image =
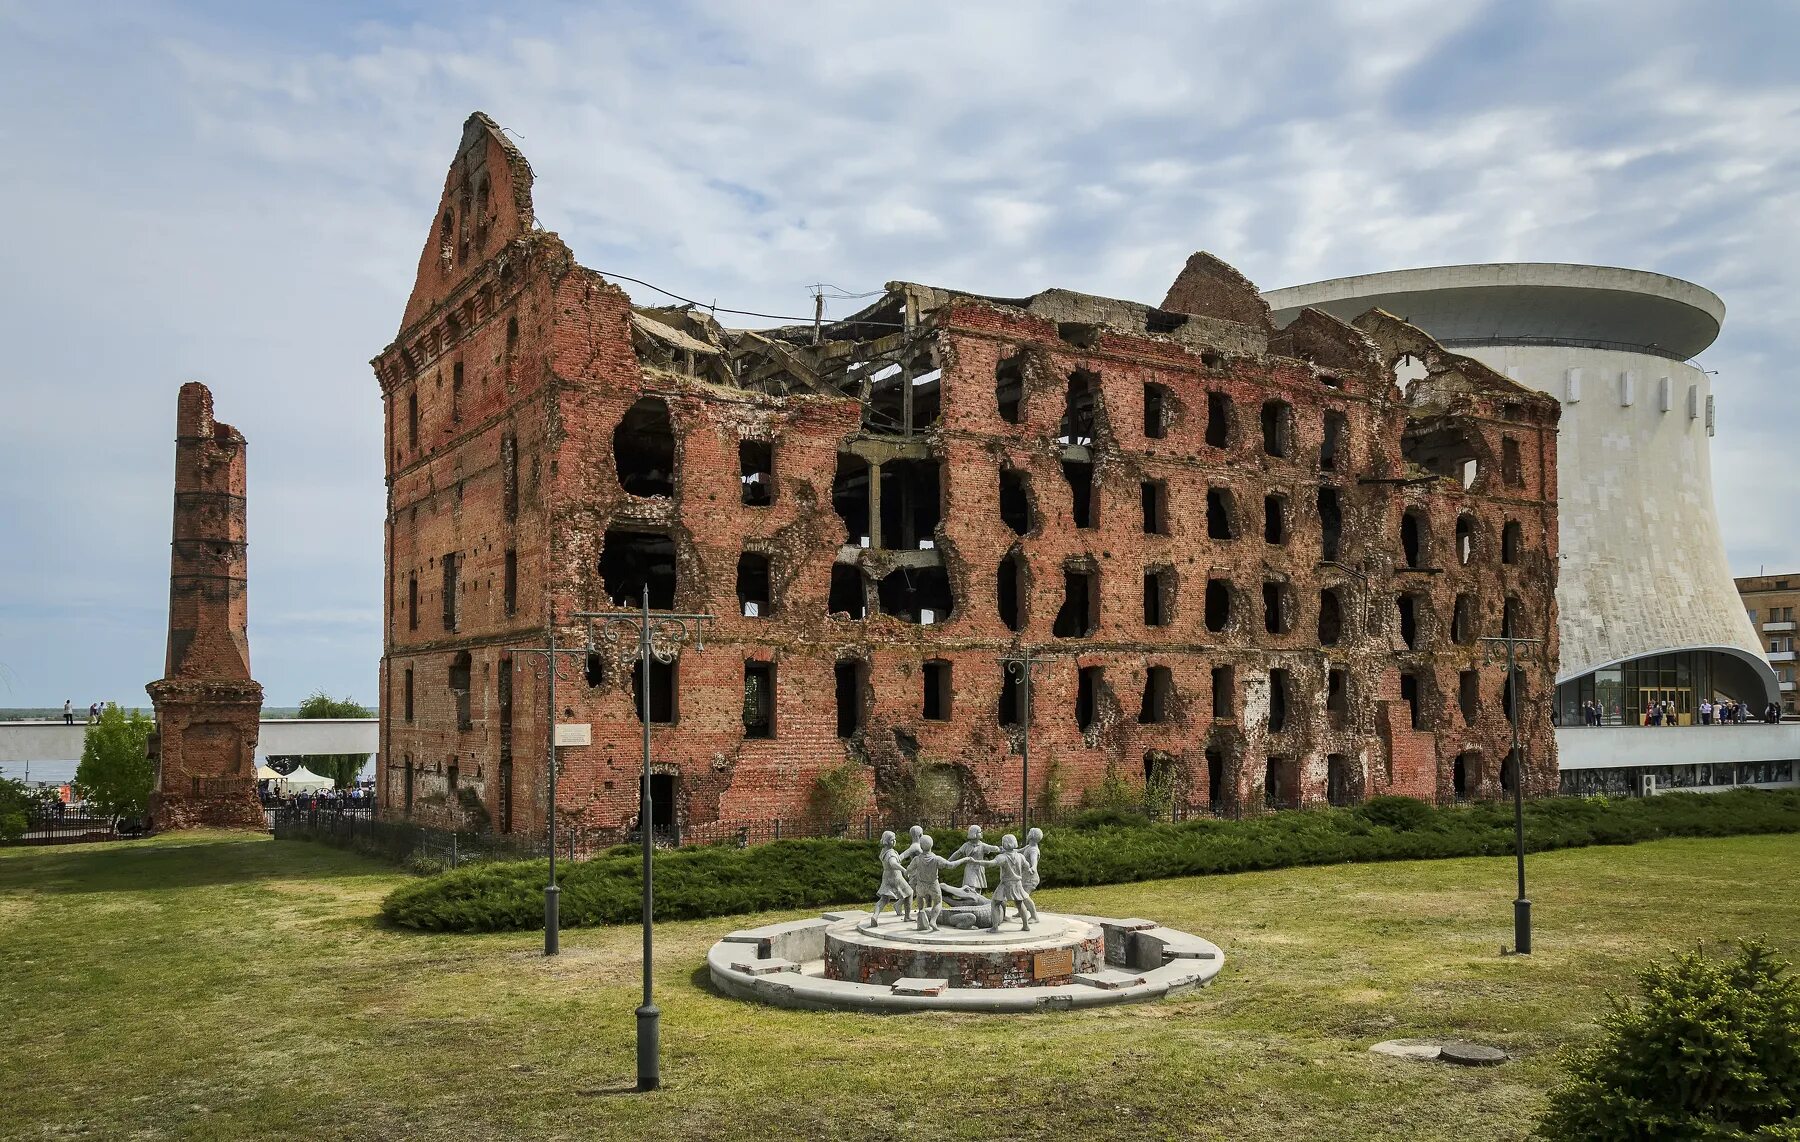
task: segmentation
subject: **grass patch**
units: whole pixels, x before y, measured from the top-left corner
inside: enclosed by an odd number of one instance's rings
[[[1515,846],[1513,806],[1494,803],[1439,809],[1408,798],[1380,797],[1353,809],[1286,812],[1240,820],[1201,819],[1177,824],[1122,823],[1051,831],[1042,859],[1046,887],[1087,886],[1309,865],[1504,854]],[[694,919],[771,910],[848,904],[873,898],[877,845],[867,841],[811,839],[774,842],[745,849],[719,847],[687,849],[658,856],[656,878],[658,914],[673,919]],[[1716,836],[1800,831],[1800,791],[1739,790],[1717,794],[1672,794],[1651,799],[1552,798],[1526,805],[1526,840],[1529,851],[1623,844],[1681,836]],[[386,898],[382,914],[394,924],[429,931],[480,932],[541,928],[547,861],[483,863],[403,885]],[[564,865],[560,875],[562,923],[567,927],[635,922],[639,913],[641,862],[634,850],[615,850],[586,861]],[[950,853],[958,841],[947,833],[936,836],[939,852]]]
[[[408,878],[394,869],[334,848],[226,834],[192,834],[100,846],[0,850],[0,1020],[0,1136],[202,1138],[581,1137],[651,1139],[818,1137],[921,1132],[932,1138],[1108,1137],[1273,1139],[1524,1139],[1558,1075],[1557,1048],[1592,1041],[1610,991],[1629,993],[1638,968],[1671,950],[1761,933],[1788,959],[1800,954],[1800,836],[1689,839],[1548,853],[1530,861],[1537,955],[1501,958],[1496,950],[1510,939],[1511,860],[1490,858],[1343,865],[1041,892],[1040,905],[1066,911],[1149,916],[1217,940],[1230,958],[1217,984],[1191,997],[1127,1008],[1011,1017],[786,1012],[718,997],[703,985],[704,952],[725,928],[796,916],[658,923],[655,983],[664,1018],[664,1091],[631,1096],[638,931],[604,927],[566,933],[561,957],[545,960],[537,932],[443,937],[379,925],[379,901]],[[1490,1071],[1421,1066],[1367,1054],[1376,1039],[1460,1034],[1508,1048],[1519,1060]]]

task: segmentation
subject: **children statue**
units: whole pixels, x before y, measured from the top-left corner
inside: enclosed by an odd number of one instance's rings
[[[951,855],[953,859],[961,858],[957,863],[967,862],[963,870],[962,888],[985,893],[988,886],[983,866],[988,862],[984,858],[999,853],[999,848],[982,840],[981,826],[971,825],[968,830],[966,842]]]
[[[999,884],[992,897],[993,905],[990,931],[998,932],[1005,917],[1007,902],[1016,903],[1022,931],[1029,931],[1031,919],[1036,911],[1025,885],[1029,864],[1028,858],[1019,851],[1017,837],[1006,833],[994,859],[979,861],[981,865],[994,867],[998,870]]]
[[[921,851],[920,840],[924,833],[922,826],[915,824],[909,828],[910,842],[909,847],[898,854],[898,858],[903,864]],[[902,916],[906,920],[911,920],[912,898],[910,894],[901,900]]]
[[[963,863],[967,859],[947,860],[933,853],[934,841],[929,835],[922,835],[917,843],[919,851],[905,870],[918,909],[917,931],[938,931],[938,917],[944,908],[939,875],[941,871]]]
[[[881,880],[873,913],[864,926],[872,929],[876,927],[884,907],[890,907],[898,911],[905,905],[910,913],[910,903],[913,893],[902,866],[899,854],[895,850],[895,836],[890,830],[882,833],[879,857],[882,868]]]
[[[1032,919],[1037,919],[1037,913],[1030,894],[1034,892],[1041,882],[1039,866],[1040,843],[1042,839],[1042,830],[1033,826],[1027,833],[1025,844],[1020,850],[1027,863],[1024,885],[1026,895],[1025,904],[1029,907]]]

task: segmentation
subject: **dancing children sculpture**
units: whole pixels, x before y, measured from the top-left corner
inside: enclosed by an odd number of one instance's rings
[[[909,847],[898,854],[898,859],[903,864],[921,851],[920,840],[924,833],[922,826],[915,824],[909,828],[910,842]],[[902,918],[909,921],[912,919],[912,898],[910,894],[901,900]]]
[[[906,868],[906,877],[910,884],[917,909],[917,931],[938,931],[937,920],[944,907],[939,875],[941,871],[963,863],[967,858],[950,860],[937,856],[933,851],[934,841],[929,835],[922,835],[918,842],[919,852]]]
[[[990,860],[969,859],[971,863],[994,867],[998,869],[999,885],[992,897],[993,905],[989,931],[998,932],[1005,918],[1006,904],[1011,902],[1016,904],[1022,931],[1029,931],[1036,909],[1025,886],[1026,876],[1030,866],[1028,858],[1019,850],[1016,836],[1007,833],[1003,838],[996,857]]]
[[[968,829],[966,842],[952,854],[952,859],[968,860],[963,870],[962,888],[985,893],[988,886],[983,866],[991,862],[982,859],[1000,852],[999,848],[982,840],[982,828],[973,824]]]
[[[1041,882],[1038,864],[1043,830],[1033,826],[1027,833],[1025,844],[1020,850],[1027,863],[1024,884],[1026,903],[1030,909],[1032,919],[1037,919],[1037,912],[1030,894],[1034,892]]]
[[[872,929],[876,927],[883,907],[890,907],[897,913],[905,906],[910,914],[910,903],[913,894],[899,855],[895,850],[895,837],[893,832],[887,831],[882,834],[879,858],[882,866],[882,876],[873,913],[865,926]]]

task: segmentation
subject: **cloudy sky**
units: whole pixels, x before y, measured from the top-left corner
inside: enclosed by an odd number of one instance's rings
[[[1715,472],[1733,569],[1799,569],[1800,400],[1788,368],[1800,355],[1800,62],[1800,7],[1787,3],[1357,1],[1353,3],[683,3],[532,5],[528,15],[452,2],[105,4],[0,0],[0,220],[0,706],[140,700],[163,655],[175,389],[200,378],[250,440],[252,650],[271,705],[291,705],[315,686],[372,701],[380,646],[382,409],[367,361],[392,339],[463,118],[481,108],[511,130],[536,169],[538,214],[586,264],[739,308],[806,314],[814,281],[858,292],[906,278],[1015,295],[1054,285],[1155,302],[1189,251],[1211,249],[1266,288],[1394,267],[1497,260],[1592,262],[1651,269],[1706,284],[1730,307],[1723,336],[1699,363],[1720,372]]]

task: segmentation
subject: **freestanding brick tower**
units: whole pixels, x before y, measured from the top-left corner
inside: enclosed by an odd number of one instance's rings
[[[158,830],[206,825],[262,827],[264,818],[255,792],[255,754],[263,688],[251,678],[247,635],[245,439],[235,428],[214,420],[211,392],[200,382],[188,382],[179,394],[168,639],[165,677],[146,686],[156,712],[157,732],[151,748],[157,765],[150,811]]]

